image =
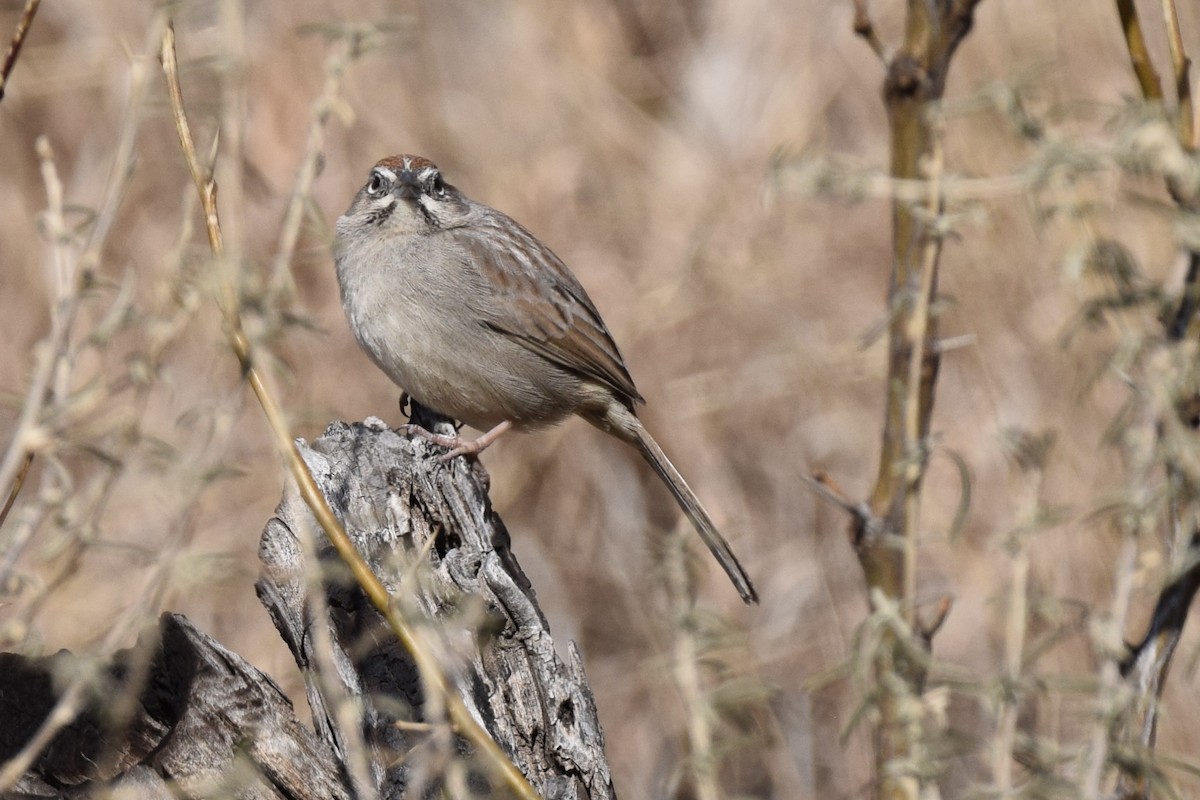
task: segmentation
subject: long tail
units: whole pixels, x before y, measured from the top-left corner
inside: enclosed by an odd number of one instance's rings
[[[744,601],[748,604],[758,604],[758,596],[747,574],[738,561],[728,543],[717,528],[693,491],[654,439],[640,422],[630,414],[636,424],[624,426],[626,432],[633,434],[633,441],[645,459],[664,482],[708,548],[727,574]]]

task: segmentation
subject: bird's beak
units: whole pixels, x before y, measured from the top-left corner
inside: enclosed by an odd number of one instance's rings
[[[401,199],[414,200],[421,194],[421,188],[419,179],[417,174],[406,169],[398,174],[396,183],[393,193]]]

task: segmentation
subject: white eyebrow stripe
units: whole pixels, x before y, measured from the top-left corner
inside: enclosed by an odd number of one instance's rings
[[[390,168],[378,166],[375,168],[375,172],[383,176],[393,182],[396,180],[396,175]]]

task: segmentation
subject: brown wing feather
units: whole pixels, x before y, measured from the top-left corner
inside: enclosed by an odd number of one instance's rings
[[[611,389],[629,404],[642,401],[617,346],[594,305],[579,282],[558,257],[515,221],[490,208],[475,225],[452,230],[454,234],[463,237],[484,279],[494,292],[493,302],[480,309],[486,324],[513,337],[533,351],[555,363],[584,375]]]

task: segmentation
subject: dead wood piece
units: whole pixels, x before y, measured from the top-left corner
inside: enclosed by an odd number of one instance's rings
[[[391,594],[411,612],[428,620],[427,632],[437,644],[440,660],[469,708],[544,798],[613,798],[614,794],[595,705],[577,650],[571,645],[566,663],[559,656],[528,581],[511,553],[509,534],[491,508],[479,464],[463,457],[441,464],[442,449],[420,438],[408,439],[375,420],[360,424],[333,423],[311,446],[301,443],[300,452],[355,545]],[[264,572],[256,588],[305,675],[316,731],[335,752],[344,752],[350,738],[338,728],[335,704],[349,698],[357,703],[370,753],[372,775],[383,798],[420,797],[443,786],[447,754],[437,705],[428,702],[411,658],[349,577],[322,535],[318,540],[333,653],[320,653],[300,538],[319,530],[302,500],[290,491],[265,529],[259,547]],[[473,793],[486,793],[485,774],[473,768],[466,779]],[[337,674],[319,679],[315,666],[329,664]],[[470,748],[458,739],[450,755],[466,753]],[[329,696],[330,679],[334,680],[343,698]]]
[[[46,658],[31,658],[9,653],[0,654],[0,764],[21,749],[57,703],[65,685],[76,679],[88,680],[91,690],[86,708],[58,735],[7,797],[91,797],[99,788],[140,799],[224,794],[250,798],[348,798],[338,765],[328,748],[297,719],[289,700],[269,677],[201,632],[180,615],[163,614],[156,629],[143,635],[136,647],[117,653],[108,664],[89,675],[86,661],[64,651]]]

